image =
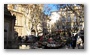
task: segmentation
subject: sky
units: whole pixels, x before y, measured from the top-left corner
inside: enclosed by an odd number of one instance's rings
[[[44,4],[44,8],[43,6],[44,10],[43,11],[45,15],[50,15],[50,12],[55,11],[57,11],[61,9],[59,8],[63,8],[67,5],[65,4]],[[70,5],[74,5],[72,4],[67,4]]]
[[[43,6],[44,10],[43,11],[45,15],[50,15],[50,12],[54,11],[58,11],[60,9],[56,7],[58,6],[58,4],[44,4],[44,8]],[[59,7],[60,7],[61,6],[59,6]]]

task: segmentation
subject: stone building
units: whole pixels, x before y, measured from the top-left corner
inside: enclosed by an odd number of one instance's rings
[[[60,10],[59,11],[55,11],[51,13],[51,20],[52,22],[51,23],[53,23],[53,26],[52,27],[53,29],[52,30],[56,29],[55,30],[65,30],[65,31],[68,31],[68,30],[73,32],[77,32],[84,29],[84,16],[83,15],[84,15],[84,10],[83,7],[80,6],[73,6],[73,8],[72,8],[73,10],[69,9],[66,7],[65,8],[60,8]],[[56,16],[57,13],[59,16]],[[59,19],[56,21],[57,18]],[[54,18],[55,20],[53,20]],[[56,16],[56,19],[55,16]],[[74,11],[73,11],[74,10]],[[54,27],[54,28],[53,28]]]
[[[16,18],[13,14],[12,16],[10,12],[7,8],[7,4],[4,4],[4,47],[5,49],[10,48],[12,47],[12,43],[14,39],[15,29],[14,31],[15,21]]]
[[[27,35],[26,29],[27,30],[25,27],[27,20],[26,16],[22,13],[25,11],[20,4],[8,4],[8,11],[9,9],[12,15],[13,13],[16,17],[15,27],[14,27],[17,32],[18,32],[18,36],[23,36]],[[22,12],[22,10],[23,10],[23,11]]]
[[[13,13],[16,17],[15,27],[14,27],[17,32],[18,32],[18,36],[32,35],[36,35],[36,37],[39,31],[38,29],[42,29],[41,28],[40,24],[41,26],[41,21],[42,17],[41,17],[43,6],[43,4],[8,4],[8,11],[9,9],[12,15]],[[33,31],[34,31],[34,32],[33,33]]]

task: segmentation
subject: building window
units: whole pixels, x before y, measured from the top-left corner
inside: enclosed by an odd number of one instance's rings
[[[18,22],[16,18],[15,26],[16,25],[18,25]]]
[[[13,5],[13,9],[16,10],[17,10],[17,5]]]

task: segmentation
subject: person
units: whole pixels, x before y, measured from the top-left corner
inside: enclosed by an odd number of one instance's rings
[[[48,40],[48,41],[50,44],[53,40],[51,36]]]
[[[20,35],[18,38],[18,42],[21,43],[22,43],[22,39]]]
[[[28,36],[26,36],[25,42],[27,43],[28,39],[29,40]]]
[[[72,38],[72,48],[75,49],[76,45],[76,39],[73,33]]]
[[[77,45],[78,49],[84,45],[82,44],[83,42],[80,36],[78,36],[77,41]]]
[[[66,34],[66,44],[67,48],[71,48],[70,47],[71,40],[68,34]]]
[[[40,39],[40,41],[43,41],[43,36],[41,36]]]

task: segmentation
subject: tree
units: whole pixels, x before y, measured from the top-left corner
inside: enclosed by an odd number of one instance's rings
[[[41,17],[42,9],[41,10],[42,6],[43,5],[37,4],[23,4],[22,6],[26,8],[24,8],[25,10],[26,13],[25,14],[24,12],[25,16],[30,20],[28,21],[32,23],[32,27],[28,29],[30,30],[29,31],[33,30],[33,28],[36,32],[37,34],[38,32],[37,25],[39,24],[41,20],[40,21]],[[26,12],[27,9],[29,11]],[[28,18],[28,16],[29,16],[29,17]]]

